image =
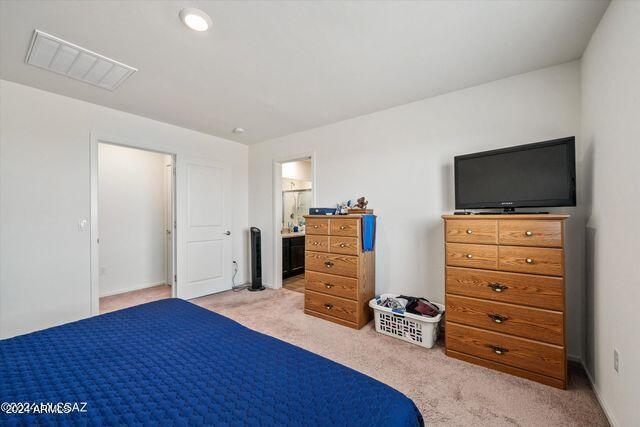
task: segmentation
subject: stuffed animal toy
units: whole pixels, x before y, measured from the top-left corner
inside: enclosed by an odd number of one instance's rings
[[[354,208],[361,209],[366,209],[368,202],[365,198],[366,197],[362,197],[358,198],[356,203],[354,206]]]

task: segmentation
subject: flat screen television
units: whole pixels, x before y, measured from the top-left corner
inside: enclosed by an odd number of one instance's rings
[[[500,208],[508,212],[515,208],[576,206],[575,160],[575,137],[558,139],[454,157],[455,185],[455,209],[477,209]]]

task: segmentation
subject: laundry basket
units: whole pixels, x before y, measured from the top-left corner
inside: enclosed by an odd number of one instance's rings
[[[373,299],[369,302],[369,306],[374,310],[376,331],[382,334],[390,336],[428,348],[432,348],[437,338],[439,327],[439,323],[444,313],[445,306],[437,303],[433,303],[439,308],[441,313],[437,316],[432,318],[413,314],[396,310],[378,305],[378,301],[382,301],[388,297],[396,298],[400,295],[392,294],[382,294]]]

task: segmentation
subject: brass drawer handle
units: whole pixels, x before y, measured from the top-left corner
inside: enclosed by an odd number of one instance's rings
[[[324,308],[328,310],[331,310],[333,307],[333,305],[328,303],[326,304],[324,304]]]
[[[534,260],[531,258],[527,258],[526,261],[526,263],[531,264],[533,264]]]
[[[330,289],[334,287],[334,285],[330,283],[325,283],[325,288]]]
[[[313,243],[314,246],[319,244],[319,242],[315,241]]]
[[[347,227],[343,225],[341,226],[340,227],[341,230],[345,230]]]
[[[468,259],[472,259],[473,257],[473,255],[471,254],[466,254],[466,256]]]
[[[325,267],[330,268],[335,264],[331,261],[325,261],[324,263]]]
[[[345,248],[346,246],[346,244],[342,243],[340,245],[341,248]]]
[[[498,292],[502,292],[507,290],[508,288],[507,286],[499,284],[500,283],[491,283],[486,286],[490,287],[493,291]]]
[[[471,234],[474,232],[470,229],[467,229],[466,232],[467,234]]]
[[[489,347],[494,353],[498,355],[502,355],[508,352],[508,349],[499,346],[491,345],[486,346]]]
[[[507,318],[509,317],[494,313],[491,313],[487,315],[490,318],[496,323],[502,323],[507,320],[509,319]]]
[[[314,225],[313,228],[316,229],[320,226],[317,225]]]
[[[525,234],[528,238],[529,237],[533,235],[534,234],[530,231],[526,231]]]

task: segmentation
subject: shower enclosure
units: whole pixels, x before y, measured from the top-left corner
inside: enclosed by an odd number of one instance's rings
[[[293,229],[294,226],[300,226],[304,225],[304,216],[307,212],[311,204],[312,193],[312,189],[292,189],[282,191],[283,209],[283,228]]]

